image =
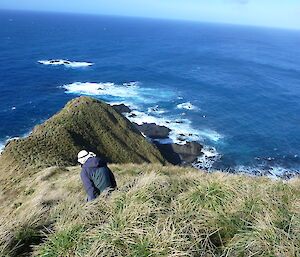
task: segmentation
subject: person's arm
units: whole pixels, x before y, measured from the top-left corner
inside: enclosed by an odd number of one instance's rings
[[[88,201],[90,201],[94,200],[97,196],[97,191],[96,191],[92,181],[91,180],[88,176],[86,171],[84,168],[81,172],[80,177],[81,175],[81,179],[87,194],[88,194]]]

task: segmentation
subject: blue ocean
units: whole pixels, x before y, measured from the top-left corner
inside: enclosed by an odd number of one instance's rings
[[[208,171],[219,170],[276,176],[300,173],[300,31],[231,25],[121,17],[47,13],[4,11],[0,11],[0,142],[2,149],[9,139],[28,135],[34,126],[45,121],[58,111],[71,99],[80,95],[89,95],[103,100],[109,103],[125,103],[132,109],[134,114],[130,119],[138,123],[147,122],[154,122],[160,125],[169,126],[172,130],[169,141],[180,143],[191,140],[197,141],[204,145],[203,155],[194,166]]]

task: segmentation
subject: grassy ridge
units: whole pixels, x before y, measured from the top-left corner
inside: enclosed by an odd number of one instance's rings
[[[5,166],[10,170],[12,166],[17,166],[22,168],[29,167],[44,167],[56,165],[72,165],[76,164],[76,157],[79,150],[86,149],[94,152],[99,156],[109,162],[118,163],[141,163],[145,162],[166,163],[165,159],[161,156],[160,152],[143,137],[124,116],[115,111],[112,107],[105,103],[90,97],[82,96],[72,100],[58,113],[44,123],[35,127],[33,131],[27,138],[11,140],[0,157],[0,163]]]
[[[137,256],[232,256],[300,256],[300,183],[298,179],[287,182],[277,181],[266,178],[252,178],[245,175],[229,175],[222,173],[207,174],[193,169],[155,165],[138,165],[128,164],[126,165],[110,165],[119,183],[119,189],[108,198],[100,197],[92,203],[83,203],[85,197],[79,177],[80,167],[64,169],[55,167],[49,168],[25,181],[19,182],[25,185],[23,194],[19,196],[13,204],[13,211],[7,212],[0,226],[1,251],[3,256],[12,256],[27,251],[33,256]]]

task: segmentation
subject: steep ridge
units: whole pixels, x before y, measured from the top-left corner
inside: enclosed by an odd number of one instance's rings
[[[0,158],[0,162],[6,166],[31,167],[46,167],[55,165],[64,166],[72,165],[76,164],[76,157],[79,150],[84,149],[95,152],[99,156],[111,163],[165,163],[165,160],[155,146],[145,140],[145,139],[140,133],[126,118],[116,111],[109,105],[99,100],[86,96],[82,96],[69,101],[62,110],[41,125],[37,125],[28,137],[9,141]]]

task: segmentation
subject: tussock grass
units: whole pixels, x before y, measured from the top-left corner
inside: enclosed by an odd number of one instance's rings
[[[36,126],[28,137],[19,139],[10,140],[0,157],[1,164],[10,167],[5,170],[12,170],[10,166],[18,166],[15,168],[21,169],[38,167],[43,168],[51,166],[60,166],[77,165],[76,157],[78,152],[83,149],[95,152],[97,155],[108,162],[115,163],[167,163],[157,148],[147,141],[135,127],[131,124],[129,120],[115,110],[109,105],[97,99],[86,96],[81,96],[68,102],[64,108],[44,123]],[[0,179],[2,175],[0,172]]]
[[[14,256],[23,244],[31,247],[27,254],[33,256],[137,256],[267,256],[300,256],[300,181],[296,179],[286,182],[273,180],[266,178],[254,178],[244,175],[231,175],[220,173],[207,174],[193,169],[176,167],[144,164],[140,165],[127,164],[110,166],[116,176],[119,188],[107,198],[101,196],[91,203],[84,203],[85,196],[79,177],[79,167],[65,169],[51,168],[33,176],[27,186],[26,190],[32,189],[31,193],[22,196],[15,200],[23,203],[19,208],[13,209],[3,218],[0,226],[1,252],[3,256]]]

